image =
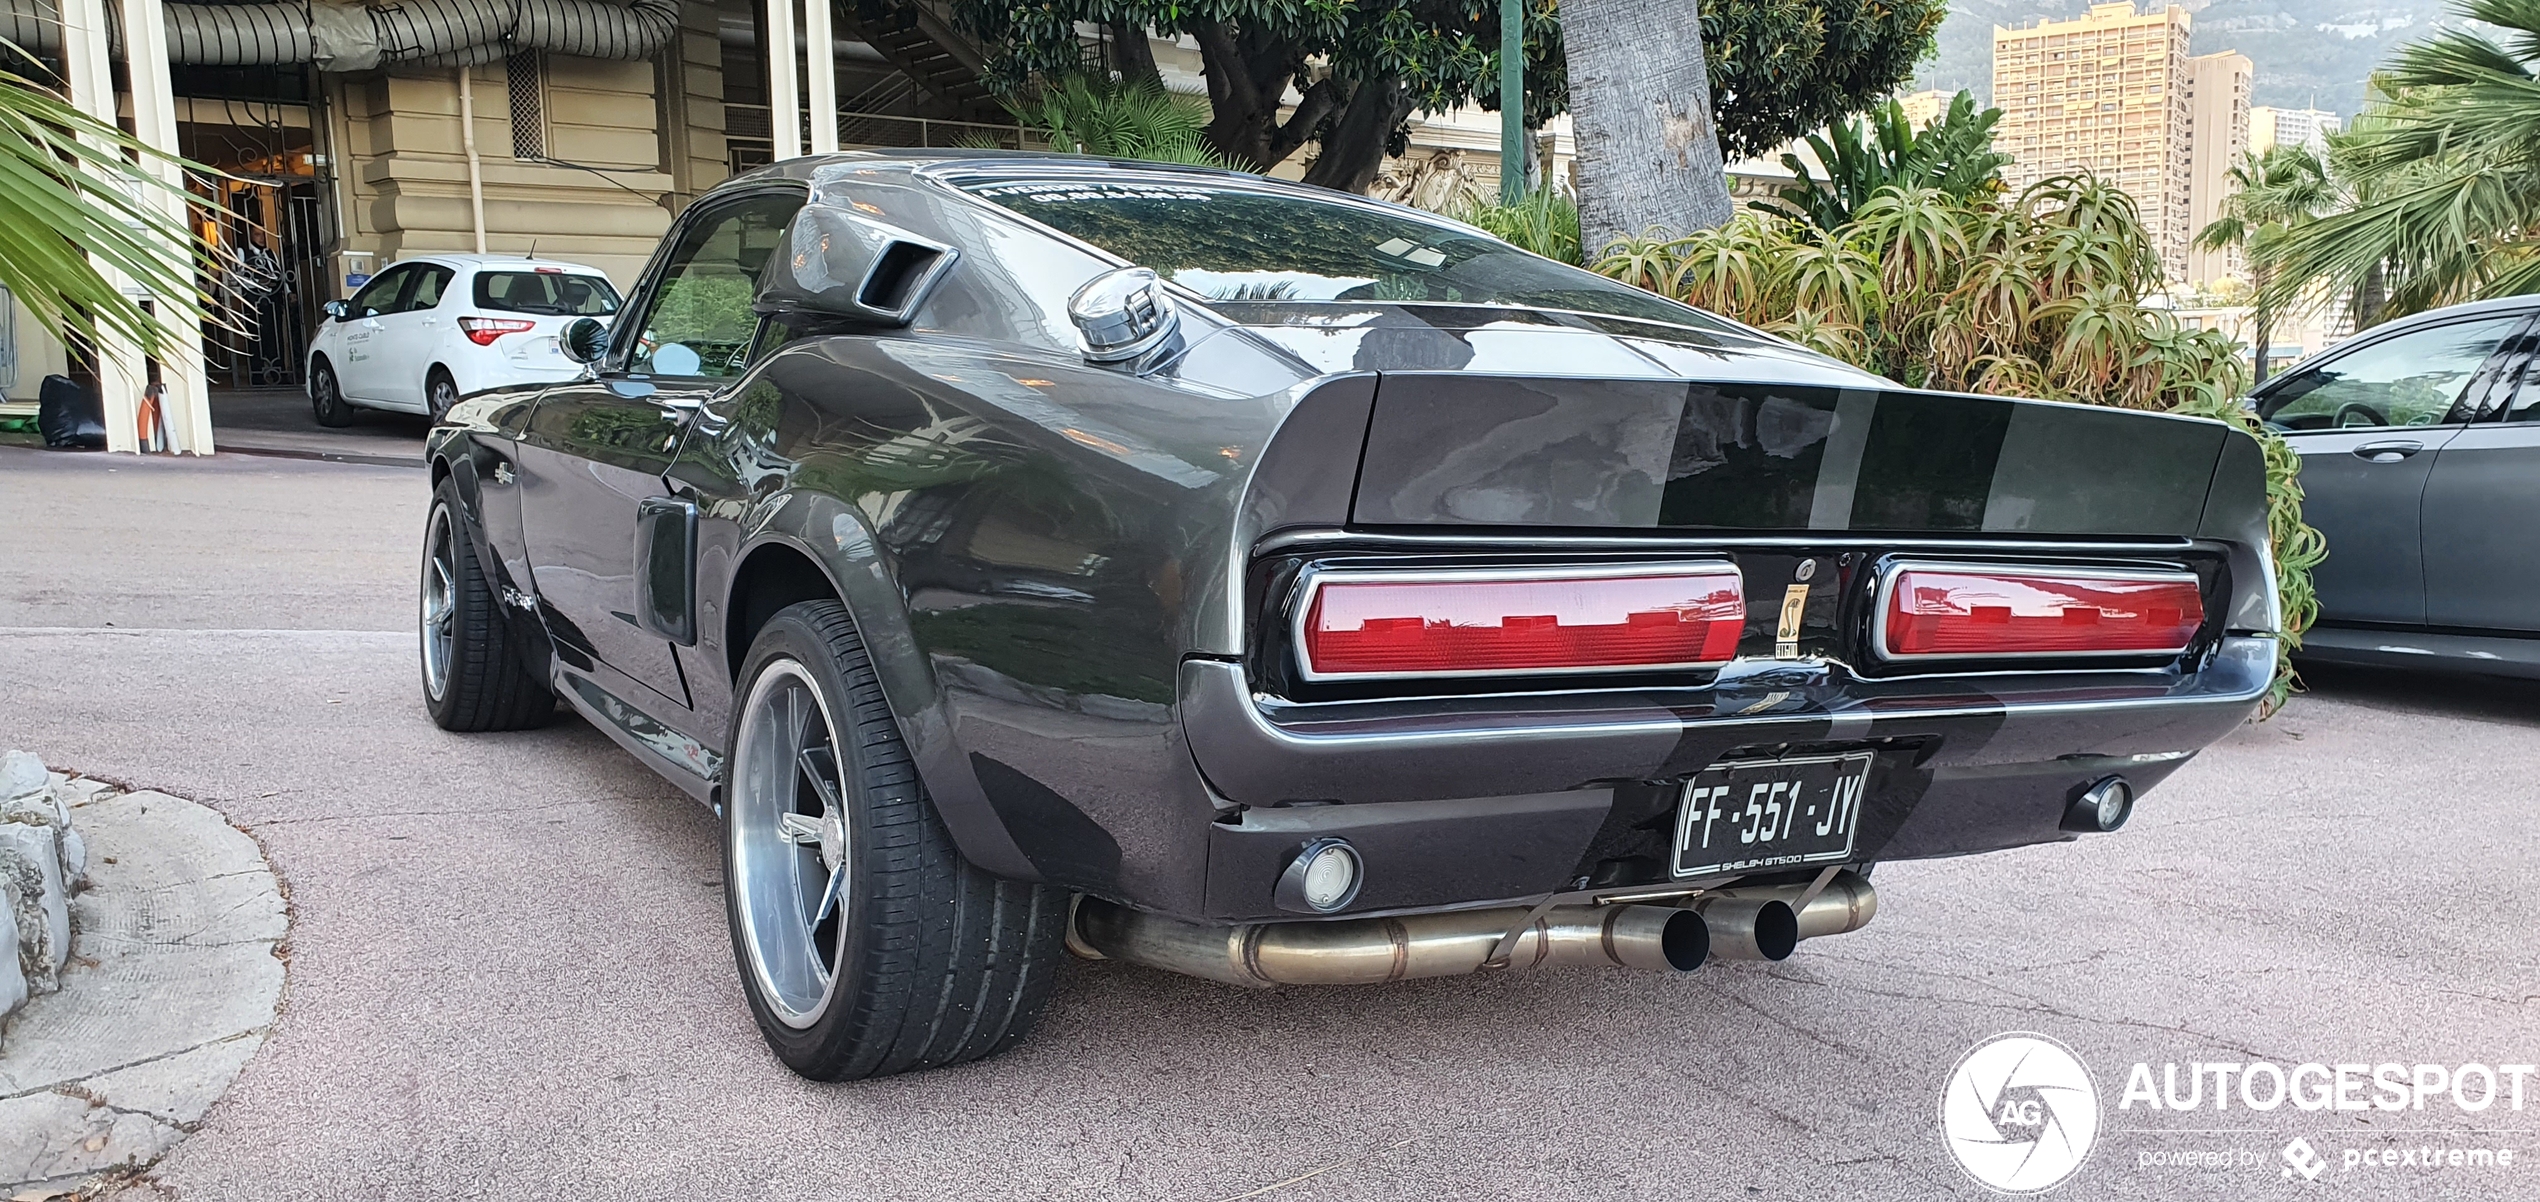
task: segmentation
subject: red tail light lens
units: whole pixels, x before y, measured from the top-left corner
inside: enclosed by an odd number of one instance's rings
[[[1310,576],[1296,634],[1307,679],[1332,679],[1631,671],[1714,666],[1733,660],[1746,617],[1741,576],[1733,564],[1693,564],[1552,570],[1518,569],[1436,573],[1332,571]]]
[[[1882,654],[1888,659],[2175,654],[2189,647],[2204,618],[2199,580],[2192,573],[2155,571],[2049,570],[2028,571],[1991,566],[1906,564],[1892,569],[1885,583],[1875,638]]]
[[[496,339],[507,333],[524,332],[535,328],[534,321],[472,317],[460,317],[457,323],[462,332],[473,342],[480,346],[491,346]]]

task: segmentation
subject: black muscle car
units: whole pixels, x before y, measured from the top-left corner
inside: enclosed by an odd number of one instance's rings
[[[566,337],[588,378],[471,397],[435,432],[421,611],[426,703],[448,729],[521,728],[567,704],[724,818],[729,925],[750,1008],[780,1058],[816,1079],[877,1075],[977,1058],[1023,1036],[1064,949],[1246,985],[1366,982],[1563,962],[1688,971],[1710,956],[1769,960],[1870,919],[1874,861],[1975,853],[2117,828],[2140,795],[2247,716],[2271,676],[2276,623],[2257,444],[2216,422],[1913,390],[1410,209],[1230,173],[1062,157],[968,153],[848,154],[790,161],[734,179],[685,210],[611,330],[588,321]]]

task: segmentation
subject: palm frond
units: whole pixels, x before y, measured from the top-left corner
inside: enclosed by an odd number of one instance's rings
[[[211,267],[210,255],[178,214],[209,204],[182,184],[187,173],[217,174],[208,168],[152,149],[124,132],[77,109],[32,79],[0,70],[0,282],[19,298],[39,325],[66,341],[108,332],[130,339],[148,353],[163,353],[170,328],[203,321],[207,309],[197,289],[196,272]],[[119,275],[152,299],[156,312],[145,311],[108,273]]]

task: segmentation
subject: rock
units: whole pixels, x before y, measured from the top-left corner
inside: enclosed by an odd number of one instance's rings
[[[55,832],[50,827],[11,822],[0,823],[0,888],[6,889],[18,930],[18,961],[28,987],[35,993],[49,993],[58,987],[58,974],[70,951],[68,904]]]
[[[12,823],[45,828],[53,834],[62,878],[69,889],[75,891],[84,885],[86,874],[86,842],[72,827],[63,778],[52,777],[37,791],[0,801],[0,823]],[[26,753],[11,753],[20,757]]]
[[[18,955],[0,955],[0,1019],[11,1013],[27,1000],[29,992]],[[13,906],[0,905],[0,949],[14,950],[19,946],[18,933]]]
[[[88,855],[85,838],[77,828],[66,826],[59,828],[59,852],[66,886],[74,893],[88,885],[87,862]]]
[[[0,799],[15,799],[43,790],[47,783],[49,775],[40,759],[28,752],[12,750],[0,758]]]

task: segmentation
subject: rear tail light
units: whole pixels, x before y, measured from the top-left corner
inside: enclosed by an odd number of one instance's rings
[[[491,346],[496,339],[507,333],[524,332],[535,329],[535,322],[526,320],[498,319],[475,317],[460,317],[457,323],[461,330],[471,341],[480,346]]]
[[[1318,572],[1307,578],[1295,634],[1307,680],[1637,671],[1718,666],[1734,658],[1745,619],[1742,578],[1733,564],[1705,563],[1554,569],[1495,569],[1454,572]]]
[[[1881,655],[1889,660],[2176,654],[2188,648],[2204,619],[2200,582],[2192,573],[2151,570],[2050,569],[2026,570],[2000,566],[1908,563],[1891,568],[1883,586],[1873,638]]]

